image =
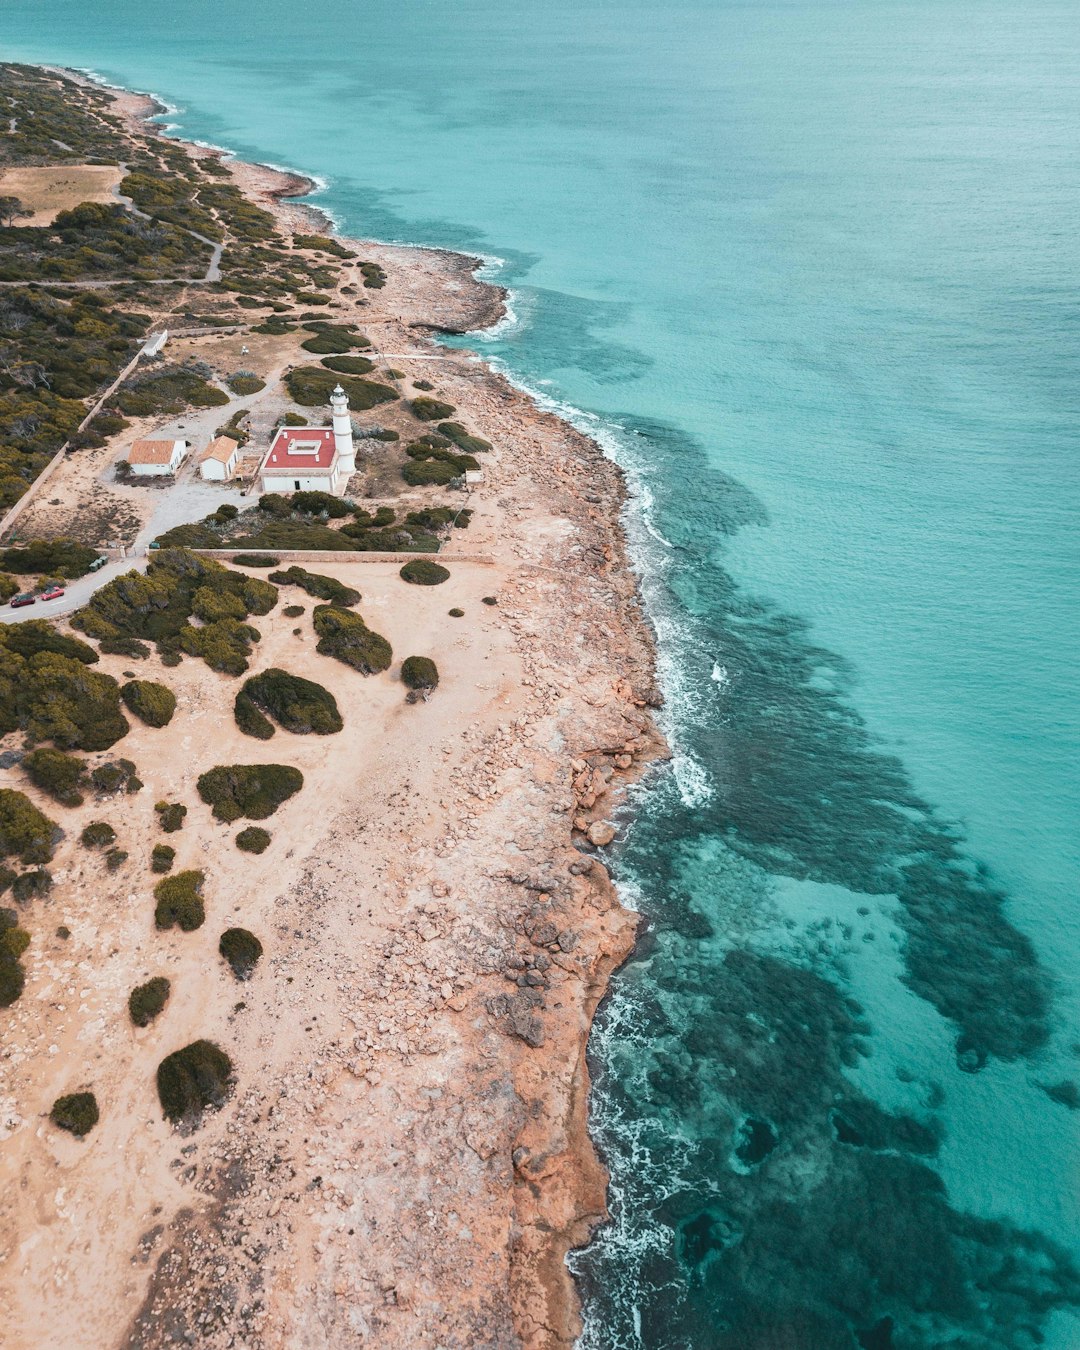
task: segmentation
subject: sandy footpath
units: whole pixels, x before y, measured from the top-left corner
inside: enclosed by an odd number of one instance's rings
[[[406,586],[392,562],[334,561],[313,567],[361,590],[360,612],[395,648],[391,671],[369,679],[314,650],[309,597],[287,589],[262,629],[251,670],[278,665],[316,680],[334,692],[346,724],[339,736],[242,737],[231,715],[236,682],[191,659],[164,671],[154,657],[137,670],[176,689],[179,711],[166,729],[139,726],[101,758],[133,758],[147,787],[137,795],[66,809],[44,801],[15,769],[0,772],[65,825],[50,897],[28,907],[27,991],[7,1013],[0,1064],[0,1316],[10,1350],[68,1344],[87,1350],[183,1345],[291,1350],[312,1347],[549,1347],[571,1345],[579,1326],[577,1299],[563,1258],[603,1216],[605,1175],[586,1134],[588,1028],[611,971],[632,948],[636,918],[620,907],[593,841],[606,842],[625,789],[665,749],[655,727],[653,650],[618,524],[626,493],[620,471],[590,442],[465,352],[424,371],[469,426],[492,442],[469,531],[456,531],[442,558],[452,578],[436,588]],[[498,317],[500,293],[473,280],[474,259],[364,242],[362,255],[386,268],[386,289],[338,299],[385,352],[430,350],[430,328],[469,330]],[[196,776],[216,763],[269,761],[300,766],[306,786],[267,822],[272,846],[258,858],[240,853],[195,793]],[[235,1097],[188,1138],[163,1123],[153,1084],[156,1065],[169,1051],[205,1035],[227,1049],[238,1071]],[[207,923],[194,934],[154,931],[149,848],[164,838],[178,849],[177,867],[205,868]],[[45,1118],[56,1095],[89,1086],[97,1093],[103,1119],[84,1142],[60,1133]],[[229,163],[249,194],[310,229],[318,216],[279,197],[306,185],[270,170]],[[266,955],[249,983],[237,983],[217,954],[218,934],[237,923],[260,935]],[[142,1031],[126,1018],[127,991],[153,974],[168,974],[174,993],[162,1017]],[[77,842],[83,824],[109,819],[132,859],[115,875]],[[442,678],[430,701],[407,706],[397,670],[407,654],[433,655]],[[162,837],[152,807],[162,797],[188,804],[185,829]],[[120,677],[131,661],[104,656],[100,668]]]

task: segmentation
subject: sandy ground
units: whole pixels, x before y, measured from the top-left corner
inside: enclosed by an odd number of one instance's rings
[[[121,181],[122,171],[118,166],[74,165],[22,167],[5,170],[0,176],[0,194],[18,197],[30,215],[16,218],[14,226],[42,226],[51,224],[59,213],[85,202],[110,203],[115,200],[114,190]]]
[[[0,771],[2,783],[27,790],[65,829],[50,897],[30,903],[21,921],[33,934],[25,994],[9,1011],[0,1059],[0,1311],[11,1350],[72,1343],[89,1350],[196,1343],[214,1348],[569,1346],[578,1328],[576,1297],[563,1258],[604,1214],[604,1174],[585,1133],[587,1027],[611,971],[633,945],[634,918],[618,905],[599,854],[624,788],[664,748],[653,724],[653,652],[618,529],[623,480],[597,447],[465,354],[438,363],[437,389],[492,446],[470,530],[456,532],[443,558],[452,578],[433,589],[405,585],[394,562],[334,561],[313,567],[361,590],[360,612],[395,648],[392,669],[369,679],[314,651],[309,596],[287,590],[262,629],[252,669],[281,665],[333,690],[346,723],[337,737],[241,737],[231,715],[237,683],[188,658],[176,669],[105,656],[101,669],[161,679],[178,692],[178,712],[167,729],[137,727],[109,753],[134,759],[147,786],[137,795],[66,809],[40,799],[17,768]],[[455,255],[363,245],[390,275],[384,291],[363,294],[362,321],[381,351],[426,351],[425,326],[472,327],[499,312],[498,294],[471,281],[471,264]],[[302,768],[306,786],[267,823],[274,841],[260,858],[240,853],[194,791],[199,772],[229,762],[282,762]],[[238,1072],[234,1099],[187,1138],[163,1123],[154,1090],[155,1066],[169,1051],[205,1035],[227,1049]],[[205,868],[207,923],[194,934],[154,931],[149,849],[161,839],[152,805],[162,797],[188,804],[176,866]],[[72,459],[48,490],[59,514],[107,486],[111,448]],[[94,1089],[103,1119],[84,1142],[62,1135],[45,1117],[57,1094]],[[237,923],[259,935],[266,953],[250,983],[238,984],[216,953],[219,933]],[[134,1030],[124,1008],[130,988],[159,972],[174,982],[171,1002],[151,1028]],[[110,820],[131,857],[115,875],[76,841],[90,819]],[[398,670],[408,654],[433,656],[442,680],[428,702],[406,705]],[[128,489],[126,498],[146,531],[161,489]],[[266,199],[282,178],[245,166],[245,184]],[[277,346],[260,354],[268,374],[283,355]],[[290,602],[306,606],[297,620],[280,612]]]

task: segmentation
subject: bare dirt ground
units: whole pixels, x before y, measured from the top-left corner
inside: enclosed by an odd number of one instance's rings
[[[370,679],[314,651],[309,596],[287,588],[261,630],[252,670],[282,665],[331,689],[346,721],[340,735],[249,740],[237,731],[231,706],[238,683],[189,658],[175,669],[104,656],[101,669],[160,679],[178,693],[178,713],[164,730],[138,726],[109,753],[134,759],[147,786],[139,794],[69,809],[42,800],[16,767],[0,771],[3,784],[25,790],[66,829],[49,898],[32,902],[22,920],[32,934],[25,994],[9,1011],[0,1062],[0,1311],[11,1350],[74,1343],[88,1350],[187,1344],[292,1350],[302,1347],[568,1347],[578,1331],[577,1304],[563,1257],[604,1214],[604,1175],[585,1132],[587,1028],[611,970],[632,947],[635,918],[619,906],[598,853],[624,789],[664,748],[653,724],[653,652],[618,528],[624,484],[597,447],[464,353],[426,372],[464,422],[493,442],[470,530],[456,532],[443,558],[451,580],[430,589],[405,585],[394,562],[339,561],[314,566],[361,591],[360,613],[394,645],[392,669]],[[389,274],[385,290],[338,301],[386,352],[429,351],[423,326],[467,327],[498,313],[498,295],[472,281],[470,263],[450,254],[362,246]],[[306,786],[266,823],[274,839],[262,856],[243,855],[195,794],[196,776],[216,763],[273,761],[301,767]],[[234,1098],[189,1138],[162,1122],[153,1077],[163,1055],[201,1036],[221,1044],[238,1075]],[[155,931],[149,849],[161,839],[178,846],[177,868],[205,869],[207,923],[194,934]],[[107,486],[114,447],[74,457],[48,492],[72,520],[88,494],[104,489],[131,505],[146,529],[161,493]],[[94,1089],[103,1119],[84,1142],[60,1133],[46,1119],[56,1095]],[[252,980],[238,984],[216,952],[219,933],[237,923],[259,935],[266,953]],[[143,1031],[129,1024],[127,992],[155,973],[169,976],[174,992],[162,1017]],[[109,819],[131,857],[114,875],[76,841],[87,820]],[[409,654],[433,656],[442,679],[428,703],[405,704],[399,661]],[[162,797],[189,806],[183,831],[160,836],[152,807]],[[290,354],[276,342],[244,359],[249,368],[272,375]],[[245,166],[248,189],[271,199],[282,178]],[[255,416],[268,419],[280,394],[270,388]]]
[[[121,182],[122,172],[120,166],[78,165],[56,165],[37,167],[21,167],[5,170],[0,176],[0,194],[18,197],[29,214],[13,220],[15,226],[42,226],[51,224],[59,213],[85,202],[108,203],[115,201],[114,190]]]

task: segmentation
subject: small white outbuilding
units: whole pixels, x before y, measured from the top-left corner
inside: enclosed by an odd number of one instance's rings
[[[238,442],[227,436],[218,436],[209,443],[200,461],[199,468],[201,477],[208,481],[230,481],[234,476],[239,460],[240,447]]]
[[[134,441],[128,455],[128,461],[133,475],[140,476],[163,476],[176,473],[188,452],[188,443],[183,440],[164,440],[146,439]]]

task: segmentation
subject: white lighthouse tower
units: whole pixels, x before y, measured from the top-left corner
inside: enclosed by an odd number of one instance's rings
[[[345,480],[355,472],[355,454],[352,427],[347,396],[339,383],[332,392],[330,401],[333,415],[332,420],[335,448],[338,458],[338,468]]]

